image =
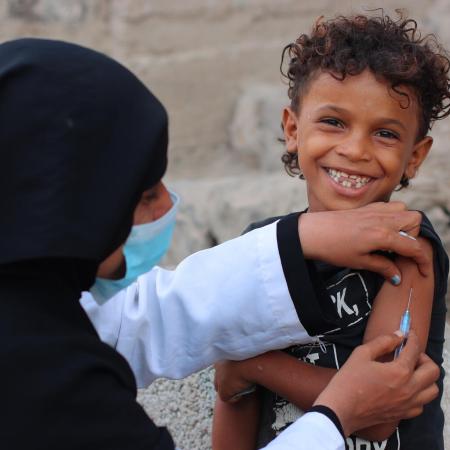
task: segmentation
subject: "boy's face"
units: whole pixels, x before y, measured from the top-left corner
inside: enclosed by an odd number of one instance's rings
[[[408,93],[410,101],[389,89],[389,84],[377,80],[368,69],[358,75],[347,77],[341,82],[325,72],[319,74],[309,82],[308,88],[302,97],[298,115],[289,108],[284,110],[283,121],[287,150],[291,152],[298,152],[299,165],[306,179],[310,211],[349,209],[365,205],[377,201],[387,201],[403,175],[412,178],[429,151],[433,140],[427,136],[419,142],[416,141],[419,114],[416,96],[407,87],[401,87],[401,91]]]

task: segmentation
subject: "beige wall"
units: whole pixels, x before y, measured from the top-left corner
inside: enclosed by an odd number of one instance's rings
[[[58,38],[77,42],[106,52],[136,71],[166,105],[171,116],[170,174],[186,176],[222,176],[225,168],[242,164],[239,155],[232,154],[228,145],[228,128],[236,101],[245,89],[257,82],[281,84],[278,69],[281,51],[284,45],[309,29],[313,20],[321,15],[331,16],[339,12],[361,11],[361,5],[371,8],[382,6],[391,11],[396,7],[407,7],[413,16],[417,18],[425,31],[438,31],[445,26],[445,17],[440,14],[443,8],[437,0],[408,1],[266,0],[9,0],[0,3],[0,40],[27,35]]]

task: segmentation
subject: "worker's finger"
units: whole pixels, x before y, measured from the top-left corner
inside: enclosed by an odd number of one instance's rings
[[[411,226],[410,227],[406,226],[400,230],[400,234],[406,236],[404,237],[408,237],[411,239],[417,238],[420,232],[420,222],[419,224]]]
[[[397,347],[401,344],[403,337],[398,334],[393,333],[391,334],[383,335],[379,336],[372,340],[364,344],[364,346],[369,355],[369,360],[376,360],[380,357],[393,352]],[[420,355],[418,353],[417,357]]]
[[[401,282],[401,273],[399,269],[395,263],[387,257],[377,254],[372,253],[365,257],[361,257],[360,264],[361,268],[363,268],[372,272],[375,272],[379,274],[394,285],[399,285]]]
[[[431,268],[430,260],[426,252],[423,251],[422,244],[417,240],[411,239],[411,235],[404,232],[400,232],[396,237],[391,240],[389,249],[399,255],[413,259],[417,265],[419,270],[421,274],[425,276],[429,275]]]
[[[413,259],[418,266],[419,271],[424,275],[428,275],[430,271],[430,261],[419,240],[412,239],[403,233],[391,231],[385,229],[378,232],[379,233],[374,233],[373,240],[373,248],[387,250],[385,251],[390,251],[402,256]]]
[[[432,359],[425,353],[422,352],[420,355],[417,363],[417,367],[421,366],[422,365],[426,364],[430,362],[434,363]]]
[[[423,389],[435,383],[438,379],[440,375],[440,369],[438,365],[430,358],[426,355],[422,353],[419,357],[417,363],[416,369],[413,375],[412,381],[418,390]],[[405,346],[402,352],[403,353],[407,347]]]
[[[388,224],[393,227],[394,227],[396,231],[405,231],[414,237],[417,236],[422,220],[422,216],[420,212],[414,211],[401,211],[390,215],[388,219]]]
[[[414,330],[411,330],[408,335],[408,338],[399,356],[395,362],[396,362],[408,368],[412,373],[417,365],[421,353],[420,351],[418,338]]]
[[[385,226],[387,228],[394,231],[405,231],[414,236],[416,236],[420,227],[422,220],[422,216],[420,212],[416,211],[410,211],[406,209],[406,205],[400,202],[391,202],[389,203],[377,203],[369,205],[361,209],[372,213],[374,219]]]
[[[412,408],[413,407],[422,406],[429,403],[430,402],[436,398],[439,394],[439,389],[436,383],[434,383],[419,392],[412,400],[410,403]]]
[[[405,203],[398,201],[392,201],[388,202],[374,202],[369,204],[364,207],[365,209],[370,210],[382,212],[397,212],[406,211],[407,207]]]
[[[422,414],[423,412],[423,406],[416,406],[416,407],[408,409],[408,410],[400,415],[399,415],[392,421],[396,420],[400,420],[413,418],[418,416]]]

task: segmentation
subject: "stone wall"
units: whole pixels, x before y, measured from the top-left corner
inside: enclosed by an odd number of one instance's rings
[[[306,205],[305,188],[303,183],[286,175],[279,162],[282,146],[277,142],[281,108],[287,102],[286,87],[281,81],[278,69],[282,47],[309,29],[314,19],[321,15],[329,17],[338,13],[357,12],[382,6],[391,14],[395,8],[405,7],[418,21],[423,31],[435,33],[450,47],[450,3],[445,0],[382,1],[331,0],[10,0],[0,1],[1,41],[21,36],[49,37],[73,41],[105,52],[121,61],[137,73],[167,107],[170,115],[170,166],[166,180],[181,193],[183,201],[173,249],[165,261],[171,266],[188,254],[239,234],[249,222],[265,217],[300,209]],[[151,415],[171,428],[179,446],[189,449],[207,449],[213,395],[210,371],[204,371],[182,382],[159,381],[141,395],[140,399]],[[450,202],[450,160],[447,155],[450,125],[448,121],[437,125],[433,133],[435,141],[431,155],[412,187],[398,197],[414,208],[423,209],[429,214],[448,248],[450,248],[449,218]]]
[[[323,14],[330,16],[338,12],[361,11],[360,2],[368,9],[382,5],[390,12],[395,7],[406,6],[422,24],[425,31],[437,31],[448,41],[450,34],[445,26],[445,14],[449,8],[444,0],[390,1],[311,0],[307,1],[288,0],[26,0],[6,0],[0,3],[0,39],[4,40],[24,35],[66,39],[97,48],[117,58],[136,72],[152,89],[167,107],[171,118],[170,177],[220,177],[256,169],[251,160],[235,151],[230,138],[230,125],[237,102],[249,90],[262,83],[282,87],[278,70],[281,50],[285,44],[292,41],[302,32],[309,29],[313,20]],[[286,100],[283,92],[279,99]]]

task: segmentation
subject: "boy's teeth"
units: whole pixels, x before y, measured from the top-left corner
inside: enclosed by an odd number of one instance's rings
[[[368,183],[371,178],[369,177],[354,175],[349,175],[346,173],[338,170],[332,169],[326,169],[331,178],[339,184],[345,187],[350,188],[355,188],[357,189],[362,187]]]

